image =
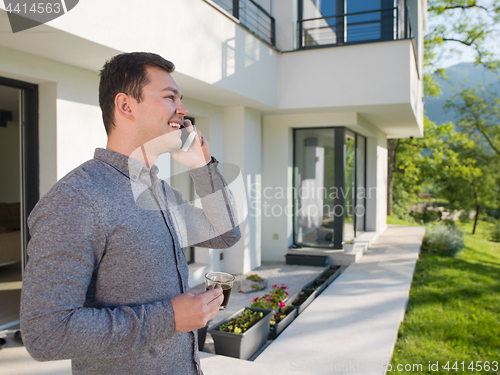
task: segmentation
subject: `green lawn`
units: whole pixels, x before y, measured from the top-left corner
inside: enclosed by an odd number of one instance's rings
[[[486,241],[489,223],[479,222],[475,235],[466,234],[465,239],[465,247],[456,258],[441,257],[431,254],[421,254],[417,263],[410,294],[410,301],[404,321],[401,325],[391,364],[393,369],[388,374],[426,373],[431,374],[500,374],[500,244]],[[481,368],[487,360],[491,369],[479,371],[467,369],[474,360],[473,367]],[[472,223],[459,226],[467,233],[471,233]],[[422,371],[416,371],[413,364],[422,364]],[[449,370],[441,368],[449,361]],[[436,370],[435,362],[439,362],[439,370]],[[404,370],[397,371],[397,365]],[[497,367],[492,361],[497,361]],[[434,366],[429,369],[429,363]],[[484,361],[480,365],[477,361]],[[454,364],[458,370],[453,369]]]
[[[387,224],[403,225],[414,226],[421,226],[421,224],[414,223],[410,222],[397,218],[390,216],[388,216],[387,219]]]

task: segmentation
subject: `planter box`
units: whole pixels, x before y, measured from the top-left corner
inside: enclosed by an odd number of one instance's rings
[[[290,306],[297,308],[297,314],[301,314],[304,309],[315,299],[318,294],[317,290],[313,291],[309,289],[302,289],[299,293],[295,294],[291,299],[290,297]],[[300,305],[296,304],[294,304],[296,299],[298,298],[301,297],[305,298],[305,299]]]
[[[287,309],[293,310],[289,312],[285,319],[276,324],[270,324],[268,339],[273,340],[294,320],[298,314],[297,312],[297,308],[293,306],[286,306]],[[272,310],[273,309],[250,308],[255,311],[260,311],[265,313],[270,311],[271,315],[270,321],[272,318],[279,310],[279,308]]]
[[[198,332],[198,349],[199,351],[203,351],[204,345],[205,343],[208,326],[208,322],[207,325],[204,327],[197,330]]]
[[[317,291],[317,295],[318,295],[329,285],[326,281],[328,280],[322,279],[317,278],[311,282],[304,287],[303,290],[307,289],[308,290],[313,290]],[[318,287],[314,289],[314,285],[317,283],[318,283],[322,284]]]
[[[292,310],[283,320],[276,324],[270,324],[270,328],[269,332],[268,339],[274,340],[296,317],[298,315],[297,308],[292,306],[287,306],[287,309],[291,309]]]
[[[286,254],[286,264],[299,265],[307,265],[312,266],[325,267],[328,263],[328,256],[312,255],[298,254],[294,254],[288,253],[290,254]]]
[[[208,329],[208,331],[214,339],[215,351],[218,354],[247,360],[262,346],[266,343],[269,331],[270,321],[273,310],[258,309],[252,308],[245,308],[240,310],[227,319]],[[241,314],[244,310],[261,311],[264,313],[264,317],[257,323],[248,330],[242,334],[236,334],[227,332],[219,331],[219,327],[223,324],[233,319]]]
[[[316,278],[316,280],[326,280],[324,284],[325,284],[325,288],[329,285],[339,276],[341,272],[341,267],[339,266],[333,265],[329,267],[326,270]],[[331,276],[327,277],[325,275],[330,271],[334,271],[334,272]]]

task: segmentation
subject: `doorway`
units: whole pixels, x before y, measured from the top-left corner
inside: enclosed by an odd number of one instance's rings
[[[350,243],[365,230],[366,204],[365,194],[366,188],[366,138],[343,127],[314,128],[294,128],[294,247],[337,249],[343,249],[344,243]]]
[[[0,173],[2,177],[0,181],[0,304],[2,308],[0,312],[0,330],[14,327],[19,324],[19,310],[22,281],[22,274],[26,261],[26,245],[29,239],[29,234],[27,228],[26,219],[39,198],[38,143],[38,86],[32,84],[0,77]]]

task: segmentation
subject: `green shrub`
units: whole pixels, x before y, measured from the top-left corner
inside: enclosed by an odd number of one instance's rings
[[[261,282],[263,279],[259,276],[256,274],[252,274],[250,275],[245,279],[250,280],[256,282]]]
[[[467,210],[462,210],[459,217],[460,222],[465,223],[466,223],[470,220],[469,217],[469,211]]]
[[[488,239],[491,241],[496,242],[500,242],[500,222],[497,221],[495,226],[490,230],[489,237]]]
[[[400,205],[395,204],[392,208],[392,214],[391,216],[397,219],[399,219],[412,223],[417,223],[413,217],[411,216],[406,207],[398,206]]]
[[[425,223],[434,222],[440,220],[442,215],[440,211],[437,211],[424,209],[423,213],[417,212],[411,212],[412,217],[418,222],[423,223],[421,222]]]
[[[493,218],[495,217],[490,216],[487,214],[480,213],[479,217],[479,221],[480,220],[493,224],[497,225],[497,219]]]
[[[441,222],[449,227],[454,228],[456,228],[456,224],[454,220],[448,219],[444,220],[441,221]]]
[[[426,226],[426,232],[423,240],[422,247],[423,252],[435,253],[444,256],[456,256],[460,250],[464,247],[463,234],[462,232],[442,222],[441,222]]]

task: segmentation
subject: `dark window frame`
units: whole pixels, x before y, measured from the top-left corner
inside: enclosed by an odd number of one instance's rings
[[[22,246],[22,267],[25,268],[27,261],[26,247],[30,239],[29,230],[27,224],[27,218],[38,201],[40,197],[39,145],[39,98],[38,85],[4,77],[0,77],[0,85],[18,89],[21,90],[23,113],[20,113],[21,139],[22,149],[21,171],[23,183],[21,195],[21,206],[23,211],[21,217],[25,219],[21,224],[23,229]]]

